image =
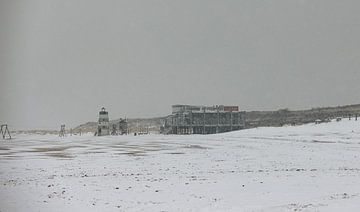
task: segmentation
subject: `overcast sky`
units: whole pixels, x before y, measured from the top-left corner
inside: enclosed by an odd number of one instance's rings
[[[0,0],[0,122],[9,124],[13,129],[36,128],[58,129],[63,122],[70,128],[88,121],[96,121],[99,109],[104,105],[109,111],[110,119],[125,117],[148,117],[163,116],[171,113],[171,104],[238,105],[244,110],[275,110],[280,108],[301,109],[323,106],[333,106],[360,103],[360,1],[318,0],[282,0],[264,1],[220,0],[135,1],[45,0],[14,1]]]

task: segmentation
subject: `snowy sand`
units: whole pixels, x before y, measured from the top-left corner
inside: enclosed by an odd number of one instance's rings
[[[350,120],[338,122],[297,126],[260,128],[214,135],[190,135],[186,136],[170,135],[117,136],[95,137],[90,135],[61,138],[54,135],[31,135],[19,134],[12,140],[0,140],[0,212],[15,211],[341,211],[360,211],[360,121]]]

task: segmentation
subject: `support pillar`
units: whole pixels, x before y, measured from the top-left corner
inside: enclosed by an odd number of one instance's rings
[[[205,134],[205,108],[203,111],[203,134]]]

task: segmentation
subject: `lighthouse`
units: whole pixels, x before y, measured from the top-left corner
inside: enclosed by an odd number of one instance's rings
[[[103,136],[108,135],[110,134],[109,123],[109,118],[108,113],[103,106],[101,110],[99,113],[98,127],[97,134],[99,136]]]

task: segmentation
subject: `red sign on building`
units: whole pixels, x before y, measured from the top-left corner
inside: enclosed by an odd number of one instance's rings
[[[224,111],[229,112],[235,111],[239,111],[239,107],[237,106],[224,106]]]

